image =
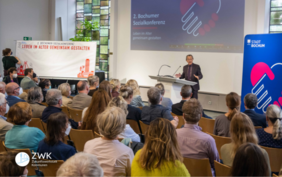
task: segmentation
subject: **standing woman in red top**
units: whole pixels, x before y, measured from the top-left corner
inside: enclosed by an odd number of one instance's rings
[[[20,66],[21,62],[18,58],[19,57],[16,57],[12,56],[13,53],[10,48],[7,48],[2,51],[3,55],[2,62],[3,62],[4,72],[4,76],[7,76],[8,74],[8,69],[10,69],[12,67],[16,67],[16,64],[19,64]]]

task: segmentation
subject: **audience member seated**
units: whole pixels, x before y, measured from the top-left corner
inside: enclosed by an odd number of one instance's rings
[[[234,158],[239,147],[241,145],[245,143],[252,143],[256,145],[258,145],[258,140],[257,136],[255,132],[255,129],[251,120],[246,114],[235,111],[236,112],[233,118],[232,118],[230,126],[230,130],[232,142],[228,144],[224,144],[221,148],[221,156],[224,164],[230,166],[232,166]],[[270,167],[269,158],[267,152],[263,149],[261,149],[262,152],[267,162],[269,170],[270,172]]]
[[[5,89],[6,85],[4,82],[0,82],[0,93],[7,94],[6,93]],[[6,95],[6,96],[7,96],[8,95]]]
[[[172,106],[173,104],[170,98],[164,97],[165,93],[165,89],[163,84],[161,83],[159,83],[154,86],[157,87],[159,89],[160,89],[162,97],[162,101],[161,105],[165,107],[166,109],[167,107],[170,111],[172,110]]]
[[[5,117],[4,116],[6,112],[7,100],[6,102],[5,95],[2,93],[0,93],[0,139],[1,141],[5,141],[5,138],[6,132],[10,130],[13,126],[13,124],[12,124],[8,122],[7,123],[7,118]]]
[[[16,155],[20,152],[14,151],[11,151],[7,152],[1,152],[0,155],[0,176],[11,176],[26,177],[28,173],[27,167],[23,167],[19,166],[16,162]]]
[[[29,127],[28,125],[31,120],[32,116],[32,109],[30,105],[28,103],[24,102],[20,102],[11,107],[7,117],[8,117],[7,121],[14,124],[13,128],[9,130],[6,134],[5,139],[5,146],[10,149],[25,149],[27,148],[35,152],[37,151],[39,142],[43,139],[44,139],[45,135],[40,129],[33,127]]]
[[[40,81],[39,86],[41,87],[43,95],[43,102],[46,102],[46,99],[45,99],[47,91],[50,89],[51,89],[51,83],[49,79],[44,79]]]
[[[8,71],[8,75],[3,78],[3,81],[7,84],[11,82],[14,82],[18,84],[18,81],[17,76],[18,78],[17,73],[17,69],[15,67],[11,67]]]
[[[252,121],[255,127],[256,126],[260,126],[264,128],[266,128],[267,127],[266,116],[261,114],[259,114],[255,112],[255,108],[257,105],[258,99],[257,101],[257,96],[255,94],[249,93],[244,98],[244,103],[245,109],[244,113],[249,116],[249,117]]]
[[[120,81],[117,79],[111,79],[110,82],[112,89],[112,97],[118,97],[119,95],[119,93],[121,85]]]
[[[87,81],[79,81],[77,84],[77,89],[79,94],[74,97],[72,102],[71,107],[73,109],[77,109],[82,110],[90,105],[92,98],[92,97],[88,95],[89,89],[89,87]]]
[[[71,89],[69,83],[63,83],[59,85],[58,89],[61,91],[62,95],[62,103],[64,107],[70,107],[72,103],[72,99],[70,98],[69,98],[71,94]]]
[[[132,79],[128,81],[126,85],[132,88],[133,90],[133,98],[130,104],[131,105],[137,107],[144,107],[144,104],[140,95],[141,94],[139,88],[139,86],[136,80],[134,80]]]
[[[82,125],[81,129],[86,130],[93,130],[94,135],[95,134],[99,134],[99,131],[97,125],[97,116],[104,111],[107,107],[109,102],[110,102],[110,98],[108,94],[105,90],[99,89],[98,91],[94,92],[91,103],[89,107],[84,109],[82,115],[83,120],[81,121],[83,122]]]
[[[48,105],[49,106],[45,108],[42,114],[42,118],[41,118],[43,122],[47,123],[47,121],[50,115],[55,113],[62,112],[61,106],[62,104],[62,95],[60,90],[56,89],[51,89],[47,91],[46,98],[46,102]],[[69,119],[72,128],[77,129],[79,126],[78,122],[73,121],[75,120]]]
[[[140,142],[140,138],[138,134],[136,134],[129,124],[126,124],[126,126],[124,130],[121,134],[118,135],[118,138],[129,138],[133,140],[131,141]],[[108,107],[118,107],[122,109],[123,110],[124,110],[126,116],[124,118],[125,120],[128,113],[127,106],[127,102],[122,98],[124,97],[119,96],[114,98],[109,102]]]
[[[230,92],[226,97],[226,104],[229,110],[226,114],[220,115],[215,119],[214,131],[214,135],[228,137],[230,137],[230,133],[229,128],[232,118],[239,109],[240,105],[240,98],[238,94],[233,92]]]
[[[20,88],[18,84],[13,82],[12,82],[6,85],[6,91],[8,95],[6,99],[7,99],[9,107],[11,107],[15,104],[19,102],[27,102],[24,100],[19,98],[20,92]]]
[[[269,126],[267,128],[261,129],[257,129],[256,132],[258,136],[259,140],[259,145],[262,146],[274,148],[282,148],[282,113],[281,108],[276,105],[271,105],[267,108],[266,115],[266,119],[268,123]]]
[[[99,114],[97,120],[97,124],[99,131],[102,136],[101,138],[96,138],[87,142],[84,147],[84,152],[89,153],[94,155],[98,158],[100,166],[103,168],[105,176],[120,176],[118,177],[127,176],[131,176],[131,165],[134,155],[132,149],[117,140],[118,135],[124,131],[126,124],[125,114],[123,110],[119,108],[115,107],[111,107],[106,109],[103,113]],[[96,94],[97,92],[93,93]]]
[[[44,110],[47,107],[41,104],[43,99],[43,96],[42,91],[40,87],[33,87],[29,89],[28,94],[28,102],[32,108],[32,118],[42,118],[42,114]]]
[[[178,145],[177,140],[177,134],[175,129],[171,123],[167,119],[158,118],[152,121],[146,133],[146,140],[143,148],[137,152],[133,160],[131,170],[131,176],[176,176],[191,176],[183,163],[183,158]]]
[[[167,119],[172,122],[175,127],[177,127],[178,121],[179,121],[177,116],[173,117],[170,112],[168,108],[163,107],[161,104],[162,99],[161,92],[158,88],[154,87],[153,87],[149,89],[147,93],[151,106],[144,106],[142,110],[141,117],[141,121],[144,123],[149,125],[151,121],[155,120],[157,118],[163,118]]]
[[[127,103],[128,104],[127,111],[128,109],[127,119],[136,120],[139,126],[139,120],[141,120],[141,111],[140,109],[135,107],[131,105],[130,104],[133,98],[133,92],[132,88],[126,85],[125,85],[121,87],[120,92],[120,96],[122,96]]]
[[[181,102],[177,103],[172,105],[172,113],[177,114],[175,115],[182,116],[183,114],[182,109],[183,105],[185,102],[190,100],[192,96],[192,90],[191,86],[187,85],[183,85],[180,94],[182,97],[182,98]],[[211,117],[207,116],[204,112],[203,110],[202,113],[202,117],[209,118],[207,119],[212,119]]]
[[[63,142],[64,140],[65,135],[68,135],[71,129],[71,127],[69,123],[68,118],[66,114],[62,112],[52,114],[48,119],[47,124],[47,131],[45,139],[44,139],[39,143],[37,152],[44,154],[46,152],[51,153],[50,157],[54,160],[63,160],[65,161],[76,153],[76,152],[75,148],[69,145],[67,145]]]
[[[105,81],[105,80],[101,82],[99,86],[99,89],[101,89],[105,90],[108,94],[111,100],[112,98],[112,87],[109,81]]]
[[[89,91],[88,95],[92,97],[95,91],[97,91],[99,87],[99,77],[94,75],[95,76],[90,76],[87,78],[89,86],[90,86],[89,89]]]
[[[61,165],[57,172],[56,176],[59,177],[72,177],[70,176],[77,177],[92,177],[90,176],[97,177],[103,177],[104,175],[103,170],[99,164],[97,157],[94,155],[82,152],[78,153],[75,154],[75,155],[71,157],[65,162]]]
[[[24,72],[25,76],[21,81],[20,85],[24,91],[25,90],[30,89],[32,87],[37,87],[36,83],[32,80],[33,78],[33,72],[34,72],[32,68],[26,68]]]
[[[212,136],[209,135],[201,131],[202,129],[198,125],[199,120],[201,119],[201,115],[203,110],[201,105],[199,101],[196,99],[189,99],[191,100],[185,102],[182,108],[185,121],[185,123],[184,128],[179,129],[175,130],[177,131],[177,138],[180,149],[180,151],[183,157],[185,157],[195,159],[201,159],[208,158],[210,162],[212,169],[213,176],[215,176],[214,165],[214,160],[219,161],[219,155],[217,150],[215,141]]]
[[[250,143],[246,143],[240,146],[239,146],[234,159],[233,165],[231,169],[231,176],[237,177],[240,176],[271,176],[270,173],[267,162],[268,161],[264,160],[264,155],[261,150],[257,145]]]

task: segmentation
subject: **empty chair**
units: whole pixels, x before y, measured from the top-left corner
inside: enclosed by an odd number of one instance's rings
[[[275,148],[271,148],[262,146],[259,146],[263,149],[268,153],[270,163],[270,167],[272,172],[279,172],[281,168],[282,160],[282,149]]]
[[[149,126],[150,125],[144,124],[141,120],[139,121],[141,128],[142,134],[145,134]]]
[[[43,132],[46,133],[46,132],[42,124],[42,122],[40,118],[32,118],[28,125],[30,127],[35,127],[39,129]]]
[[[133,129],[135,133],[140,134],[141,134],[141,133],[140,129],[136,120],[127,119],[126,122],[126,124],[129,124],[132,129]]]
[[[82,120],[82,110],[75,109],[69,108],[68,108],[70,116],[74,121],[78,122]]]
[[[197,159],[183,158],[183,162],[186,167],[188,170],[191,176],[212,176],[212,174],[209,159]]]
[[[221,162],[214,161],[214,165],[216,174],[216,176],[229,176],[231,172],[231,168],[229,166],[219,163]]]
[[[205,132],[213,134],[215,121],[214,119],[209,119],[202,117],[199,122],[199,126],[201,127],[203,132]]]
[[[63,160],[57,160],[57,162],[55,163],[48,163],[48,165],[46,166],[41,166],[43,167],[40,166],[39,170],[43,173],[45,177],[48,176],[56,176],[56,174],[58,170],[60,167],[64,162]],[[43,161],[45,160],[40,159]],[[28,174],[30,175],[29,172]]]
[[[70,133],[70,139],[73,141],[77,151],[83,151],[85,143],[90,140],[95,138],[94,137],[92,130],[80,130],[72,129]]]
[[[225,144],[231,143],[231,138],[229,137],[216,136],[216,135],[209,133],[208,134],[210,135],[215,139],[217,150],[219,154],[220,160],[221,158],[221,147]]]

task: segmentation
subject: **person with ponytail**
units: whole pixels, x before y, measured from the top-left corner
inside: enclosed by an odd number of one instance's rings
[[[20,66],[21,62],[18,57],[16,57],[12,56],[13,53],[10,48],[7,48],[2,51],[3,56],[2,60],[4,69],[4,76],[5,76],[9,75],[8,70],[9,69],[12,67],[16,67],[16,64],[19,64]]]
[[[266,115],[266,120],[269,126],[263,129],[258,129],[256,130],[259,140],[259,145],[262,146],[274,148],[282,148],[282,112],[281,108],[276,105],[271,105],[267,108]]]
[[[228,112],[222,115],[219,115],[215,120],[214,131],[214,135],[228,137],[230,137],[229,127],[233,116],[238,112],[239,112],[240,103],[240,97],[237,93],[233,92],[230,92],[226,97],[226,104],[228,108]]]

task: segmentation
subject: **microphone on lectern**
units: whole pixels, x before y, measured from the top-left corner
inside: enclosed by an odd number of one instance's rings
[[[159,76],[160,71],[163,66],[166,66],[170,68],[171,66],[165,64],[161,66],[158,72],[158,75],[156,76]]]
[[[181,67],[180,65],[172,76],[174,77],[174,76],[177,72],[180,67],[181,69]]]

